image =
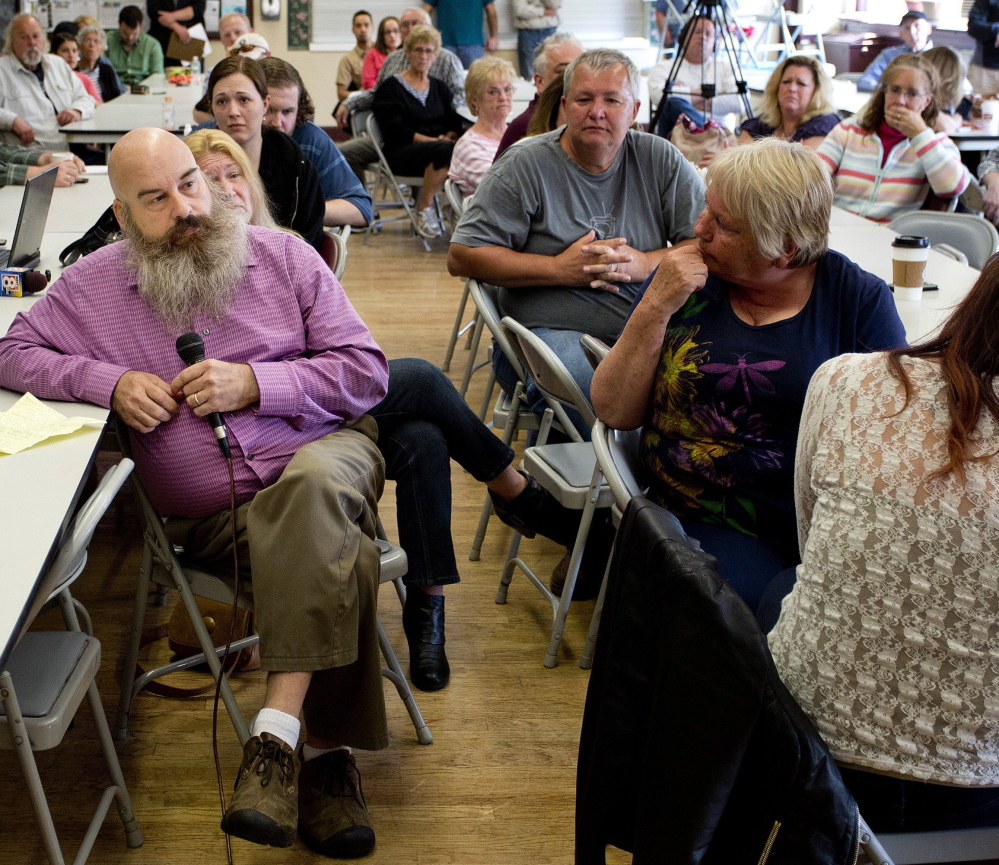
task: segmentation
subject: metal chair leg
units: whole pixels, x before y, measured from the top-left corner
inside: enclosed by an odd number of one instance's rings
[[[580,669],[592,669],[595,646],[598,634],[611,566],[613,561],[616,544],[616,538],[615,543],[612,547],[605,570],[591,620],[584,649],[579,661]]]
[[[464,331],[462,323],[469,294],[467,279],[464,283],[463,292],[459,304],[443,364],[441,368],[444,373],[449,371],[451,362],[456,346],[458,340]]]
[[[148,598],[153,559],[152,552],[147,542],[143,548],[142,561],[137,582],[133,614],[132,628],[125,654],[121,673],[119,703],[117,711],[113,738],[121,742],[126,739],[129,714],[133,697],[133,682],[140,649],[142,631],[145,619],[145,608]]]
[[[383,656],[388,667],[382,669],[382,674],[394,684],[407,709],[416,732],[419,743],[427,746],[433,742],[432,734],[425,722],[417,705],[411,689],[404,675],[395,653],[381,623],[380,619],[376,618],[379,644]]]
[[[564,631],[565,623],[568,613],[583,554],[596,507],[603,476],[599,466],[595,466],[588,495],[571,555],[568,569],[559,604],[554,614],[552,630],[544,661],[545,668],[554,668],[558,662],[558,651]]]

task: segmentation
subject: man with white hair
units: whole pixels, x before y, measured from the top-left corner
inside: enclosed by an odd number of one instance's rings
[[[219,22],[219,38],[226,53],[240,36],[253,32],[252,25],[246,16],[238,12],[234,12],[223,15]]]
[[[380,71],[374,89],[352,92],[337,109],[335,117],[341,127],[345,126],[351,112],[371,110],[374,102],[374,91],[385,81],[405,71],[409,66],[405,50],[401,47],[388,55]],[[444,82],[451,92],[453,105],[456,110],[464,106],[464,80],[465,74],[459,59],[454,53],[442,48],[428,71],[429,75]],[[350,167],[363,183],[365,167],[378,159],[373,143],[365,137],[358,137],[359,130],[354,130],[355,137],[339,146]],[[405,10],[400,19],[400,29],[403,45],[411,29],[420,24],[431,26],[430,14],[421,9],[410,8]]]
[[[60,56],[44,53],[44,35],[37,18],[27,14],[19,14],[12,19],[5,34],[3,54],[0,58],[0,130],[4,142],[47,151],[68,149],[68,140],[59,127],[92,116],[95,104],[78,77]]]
[[[448,257],[449,272],[500,286],[500,310],[536,332],[557,353],[586,394],[593,371],[579,345],[579,337],[586,332],[612,344],[624,323],[636,289],[660,261],[668,245],[692,240],[697,217],[704,204],[704,187],[692,166],[666,140],[631,129],[639,108],[637,67],[619,51],[600,49],[585,52],[570,63],[565,72],[566,127],[531,139],[508,150],[486,174],[453,234]],[[505,385],[513,384],[500,366],[496,371]]]
[[[173,539],[194,557],[222,567],[233,558],[231,535],[236,532],[241,573],[252,581],[262,667],[269,671],[263,708],[254,716],[234,792],[221,825],[224,831],[257,843],[287,848],[299,830],[310,847],[329,857],[366,855],[375,843],[350,746],[371,750],[388,745],[375,615],[380,555],[373,539],[385,467],[374,441],[376,423],[364,413],[386,394],[387,362],[326,265],[304,241],[289,233],[245,225],[203,176],[185,143],[162,129],[138,129],[121,138],[108,164],[116,212],[127,239],[97,251],[67,270],[28,313],[19,315],[0,344],[0,385],[54,399],[89,401],[112,409],[129,425],[138,474]],[[175,351],[175,339],[188,331],[202,335],[209,359],[186,367]],[[224,415],[232,456],[228,466],[206,421],[210,412]],[[230,511],[230,465],[235,479],[235,531]],[[301,713],[307,725],[307,742],[297,751]]]
[[[576,37],[569,33],[556,33],[544,40],[534,52],[533,65],[533,79],[536,89],[536,94],[524,111],[510,122],[500,142],[496,155],[496,160],[511,145],[524,137],[541,95],[551,82],[563,74],[568,64],[583,52],[583,47]]]

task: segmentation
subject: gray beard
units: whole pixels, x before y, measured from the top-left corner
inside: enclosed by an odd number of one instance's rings
[[[246,227],[237,214],[213,195],[212,214],[202,217],[189,217],[179,222],[162,238],[150,239],[143,236],[127,212],[123,213],[123,231],[128,240],[126,265],[137,274],[139,293],[163,322],[173,329],[189,330],[198,314],[221,320],[229,313],[245,273],[248,247]],[[192,225],[200,227],[200,231],[188,237],[182,235]]]

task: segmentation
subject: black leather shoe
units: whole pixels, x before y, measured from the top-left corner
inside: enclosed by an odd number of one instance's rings
[[[525,473],[519,472],[527,481],[527,487],[511,501],[506,502],[490,489],[489,493],[495,512],[504,523],[518,530],[527,538],[533,538],[537,534],[541,534],[563,545],[572,548],[581,518],[581,511],[571,510],[558,503],[536,480]]]
[[[420,690],[430,692],[444,688],[449,683],[450,669],[445,653],[444,595],[430,595],[412,586],[408,591],[403,614],[403,623],[410,650],[410,672],[412,684]]]

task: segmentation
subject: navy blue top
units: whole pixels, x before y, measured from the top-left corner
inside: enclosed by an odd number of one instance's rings
[[[841,119],[836,113],[818,115],[806,121],[798,127],[792,137],[791,141],[796,142],[817,136],[825,136],[839,123]],[[776,128],[766,125],[758,116],[746,120],[739,130],[749,133],[754,139],[769,137],[774,134]]]
[[[887,285],[839,253],[830,251],[818,263],[813,291],[804,308],[790,319],[754,327],[735,315],[728,298],[728,285],[713,276],[670,318],[654,383],[650,415],[643,430],[641,448],[644,462],[653,478],[649,497],[681,518],[728,526],[796,553],[798,547],[793,494],[793,475],[797,435],[807,387],[816,368],[839,354],[893,349],[906,345],[904,329]],[[650,280],[638,290],[637,305]]]

